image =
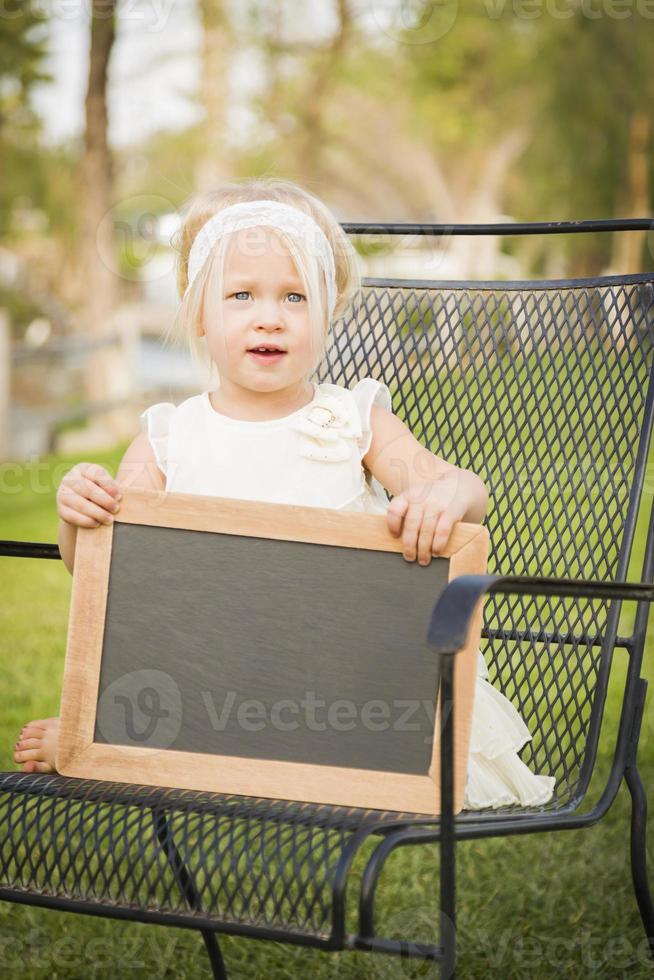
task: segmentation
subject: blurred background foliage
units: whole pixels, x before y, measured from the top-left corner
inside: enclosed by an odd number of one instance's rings
[[[83,130],[56,143],[44,138],[44,119],[33,110],[32,93],[55,81],[48,71],[50,43],[61,13],[26,0],[5,0],[0,26],[0,233],[4,247],[21,260],[23,284],[2,280],[3,304],[9,308],[15,337],[27,328],[39,292],[62,304],[78,327],[91,332],[118,303],[138,296],[138,249],[119,230],[131,225],[138,236],[144,195],[154,210],[174,213],[193,192],[228,179],[265,174],[293,178],[324,198],[341,220],[465,222],[647,217],[652,211],[654,86],[654,16],[647,5],[606,0],[319,0],[194,0],[185,15],[196,30],[197,87],[186,95],[195,112],[185,124],[144,130],[144,138],[114,146],[110,134],[116,51],[123,42],[133,5],[121,0],[88,0],[80,9],[89,41]],[[515,238],[488,241],[452,239],[445,243],[463,277],[503,277],[497,257],[507,254],[525,277],[627,273],[651,267],[654,237],[646,233]],[[161,98],[153,73],[182,54],[158,42],[163,33],[152,30],[143,74],[152,73],[152,106]],[[238,73],[238,61],[246,51],[257,71]],[[363,255],[383,247],[362,238],[356,242]],[[99,239],[105,214],[114,217]]]

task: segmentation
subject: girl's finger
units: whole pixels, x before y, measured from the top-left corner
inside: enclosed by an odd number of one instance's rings
[[[420,565],[429,565],[432,555],[432,549],[437,527],[442,512],[428,512],[424,514],[417,541],[418,558]]]
[[[75,495],[68,499],[66,504],[61,504],[61,510],[68,510],[74,515],[90,518],[91,520],[102,523],[110,523],[112,519],[111,515],[101,507],[84,497],[79,495]]]
[[[92,518],[81,514],[77,511],[64,505],[60,504],[58,508],[58,513],[62,520],[73,526],[90,528],[99,526],[99,522]]]
[[[409,501],[406,494],[402,493],[392,499],[387,511],[387,525],[391,533],[396,537],[400,535],[402,528],[402,523],[407,510],[409,506]]]
[[[64,498],[73,493],[92,500],[110,510],[120,496],[120,487],[99,464],[81,463],[67,474],[62,481],[59,492]]]
[[[94,502],[104,509],[112,512],[116,510],[119,505],[115,497],[104,489],[90,478],[85,476],[85,487],[81,490],[81,495]]]
[[[448,541],[455,523],[453,519],[449,518],[443,513],[440,517],[432,545],[432,554],[442,553]]]
[[[91,463],[84,464],[83,475],[89,480],[103,489],[109,494],[115,498],[119,492],[119,487],[117,483],[110,475],[105,468],[98,464]]]
[[[403,538],[403,550],[405,559],[411,561],[415,560],[416,554],[418,536],[423,517],[423,508],[419,505],[410,504],[404,519]]]

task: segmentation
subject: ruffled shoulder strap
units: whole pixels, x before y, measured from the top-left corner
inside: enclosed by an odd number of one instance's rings
[[[372,438],[370,423],[371,408],[374,402],[392,412],[392,402],[390,392],[386,384],[370,377],[366,377],[358,381],[352,392],[356,404],[359,412],[362,435],[359,441],[360,455],[362,459],[369,450]]]
[[[171,416],[177,407],[171,402],[161,402],[151,406],[139,416],[140,429],[146,432],[153,450],[158,467],[166,476],[168,461],[168,435]]]

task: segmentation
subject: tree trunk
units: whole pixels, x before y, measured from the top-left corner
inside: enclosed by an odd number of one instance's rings
[[[108,119],[106,93],[108,66],[115,35],[113,9],[115,0],[93,0],[92,10],[90,60],[87,92],[85,104],[85,136],[80,168],[81,181],[80,194],[84,279],[84,327],[87,332],[96,332],[101,329],[103,319],[112,308],[116,292],[115,266],[112,261],[114,253],[113,222],[109,214],[113,201],[113,162],[108,140]],[[112,17],[105,16],[111,9]]]
[[[622,217],[645,218],[650,215],[649,158],[651,134],[649,113],[641,108],[631,116],[629,128],[627,171],[627,184],[624,195],[627,203]],[[615,234],[611,270],[618,274],[634,274],[642,271],[642,257],[647,231],[633,231]]]
[[[9,317],[6,309],[0,307],[0,462],[9,459],[9,417],[11,374],[11,349]]]
[[[111,315],[116,306],[118,295],[118,268],[113,216],[113,161],[108,139],[107,82],[109,61],[115,38],[116,0],[93,0],[91,10],[89,75],[85,105],[85,132],[83,153],[80,161],[81,261],[83,296],[80,315],[80,329],[91,339],[109,332]],[[90,354],[85,372],[84,395],[86,401],[92,404],[123,398],[127,394],[120,383],[124,373],[123,359],[118,347],[102,347]],[[129,409],[118,409],[93,417],[92,428],[113,440],[124,438],[134,427]]]
[[[280,0],[276,0],[269,11],[267,19],[267,29],[263,32],[259,46],[263,59],[265,75],[265,117],[267,122],[274,130],[280,139],[284,137],[284,122],[283,117],[286,107],[281,61],[283,45],[284,23],[282,4]]]
[[[227,117],[227,108],[229,104],[229,75],[230,55],[233,48],[233,34],[225,3],[221,0],[200,0],[199,7],[203,37],[200,94],[200,100],[205,112],[201,143],[203,151],[195,167],[195,187],[198,192],[218,186],[232,177],[231,151],[226,147]]]
[[[502,210],[506,184],[507,174],[526,146],[528,135],[525,129],[518,127],[498,137],[481,158],[477,186],[465,193],[465,199],[459,202],[456,223],[481,223],[498,221]],[[464,277],[471,279],[487,279],[497,276],[501,240],[495,236],[459,236],[452,239],[452,251]]]
[[[301,139],[298,151],[297,164],[300,180],[312,180],[317,176],[318,163],[323,152],[323,121],[329,94],[329,82],[333,81],[336,67],[343,54],[352,29],[353,16],[347,0],[337,0],[338,18],[338,28],[324,53],[315,56],[320,59],[318,66],[308,84],[304,104],[305,108],[298,125]]]

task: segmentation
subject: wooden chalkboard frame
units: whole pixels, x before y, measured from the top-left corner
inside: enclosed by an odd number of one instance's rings
[[[94,742],[96,716],[114,532],[118,522],[402,553],[402,540],[390,534],[385,516],[282,504],[161,491],[124,489],[121,509],[112,524],[78,529],[55,766],[62,775],[103,780],[438,815],[440,806],[440,705],[436,710],[431,761],[428,775],[421,775],[201,753]],[[472,624],[465,648],[456,655],[454,678],[455,703],[454,730],[454,810],[458,813],[463,804],[482,619],[481,603]],[[455,526],[440,557],[449,558],[449,578],[486,572],[489,536],[484,525],[460,523]],[[434,704],[438,706],[438,692],[434,692]]]

